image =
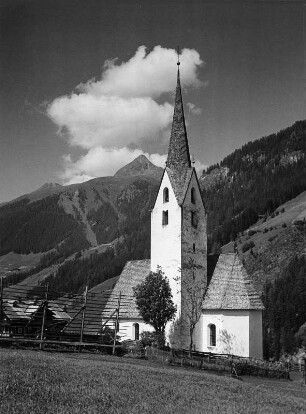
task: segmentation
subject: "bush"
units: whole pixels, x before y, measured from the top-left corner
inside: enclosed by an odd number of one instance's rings
[[[277,239],[277,235],[271,237],[267,240],[270,242],[272,242],[276,237]]]
[[[156,348],[163,349],[164,347],[165,339],[164,334],[155,332],[147,331],[143,331],[141,334],[141,340],[144,347],[149,346],[158,347]]]
[[[286,222],[285,224],[284,222],[282,225],[283,228],[286,228],[287,226]]]
[[[244,253],[253,247],[255,247],[255,243],[251,240],[252,241],[249,241],[243,244],[242,248],[242,252]]]

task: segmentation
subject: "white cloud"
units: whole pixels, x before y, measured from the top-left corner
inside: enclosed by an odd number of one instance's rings
[[[195,115],[200,115],[202,112],[201,108],[197,107],[196,106],[195,104],[191,103],[187,103],[187,106],[189,110],[189,112]]]
[[[194,165],[195,168],[198,174],[198,176],[201,176],[203,172],[203,170],[207,168],[209,166],[205,164],[204,164],[200,161],[196,159]]]
[[[104,72],[100,81],[91,80],[85,84],[79,85],[78,89],[83,92],[101,96],[142,97],[157,97],[166,92],[171,92],[175,89],[176,81],[174,74],[174,70],[177,60],[177,54],[175,50],[164,48],[157,46],[146,56],[146,46],[140,46],[133,57],[127,62],[116,65],[117,59],[106,61],[104,67]],[[192,49],[183,49],[180,58],[180,63],[181,83],[183,87],[198,87],[203,84],[197,77],[197,69],[203,62],[200,58],[199,53]]]
[[[175,50],[156,46],[150,53],[146,54],[146,48],[141,46],[130,60],[119,64],[117,59],[106,61],[100,80],[92,80],[80,85],[69,95],[58,97],[47,106],[47,115],[59,127],[59,134],[65,136],[70,146],[80,148],[87,153],[75,160],[65,157],[62,177],[66,183],[77,182],[99,176],[110,175],[140,154],[146,155],[156,164],[160,163],[164,166],[165,155],[153,154],[145,154],[143,147],[147,143],[154,140],[155,144],[168,137],[174,107],[167,101],[165,93],[174,92],[176,81],[175,71],[177,56]],[[202,86],[202,82],[198,79],[197,71],[202,62],[199,55],[195,50],[185,49],[181,52],[180,61],[181,83],[185,88]],[[195,113],[200,110],[193,103],[188,104],[190,112]],[[129,147],[137,148],[132,151]]]

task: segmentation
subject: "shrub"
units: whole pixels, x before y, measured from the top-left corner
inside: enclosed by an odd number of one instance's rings
[[[273,236],[268,239],[269,242],[271,242],[278,236],[276,235]]]
[[[286,228],[287,226],[286,222],[285,224],[284,222],[282,225],[283,228]]]
[[[162,333],[153,332],[149,331],[143,331],[141,334],[141,340],[144,347],[148,346],[152,346],[160,348],[160,349],[164,347],[165,339],[164,334]]]
[[[255,247],[255,243],[251,240],[252,241],[249,241],[243,244],[242,248],[242,252],[244,253],[253,247]]]

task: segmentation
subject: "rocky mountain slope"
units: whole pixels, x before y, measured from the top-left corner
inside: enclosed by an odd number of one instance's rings
[[[22,256],[31,254],[33,258],[32,264],[36,264],[42,253],[49,252],[47,264],[63,259],[78,251],[103,245],[107,245],[133,236],[136,243],[141,234],[149,232],[150,213],[163,169],[154,166],[144,156],[140,156],[112,177],[105,177],[94,179],[84,183],[67,186],[61,186],[57,184],[47,184],[32,193],[27,194],[0,207],[0,245],[1,269],[2,274],[12,269],[22,265]],[[144,253],[149,254],[149,236],[147,241],[134,247],[132,255],[141,257]]]

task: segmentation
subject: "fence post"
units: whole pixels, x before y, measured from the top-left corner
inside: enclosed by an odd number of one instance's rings
[[[1,277],[0,280],[0,323],[2,322],[3,316],[3,310],[2,312],[3,306],[3,277]]]
[[[43,344],[44,330],[45,325],[46,311],[47,306],[48,294],[49,284],[47,284],[46,289],[45,295],[45,299],[43,303],[43,316],[41,330],[40,341],[40,350],[44,349],[43,348]]]
[[[116,316],[115,329],[113,345],[112,354],[113,355],[115,354],[116,338],[117,333],[118,331],[119,317],[119,313],[121,297],[121,291],[119,294],[118,303],[116,311]]]
[[[84,302],[82,316],[81,328],[80,337],[80,342],[82,345],[83,339],[83,334],[84,328],[85,316],[86,310],[87,298],[88,286],[86,286],[84,294]]]

